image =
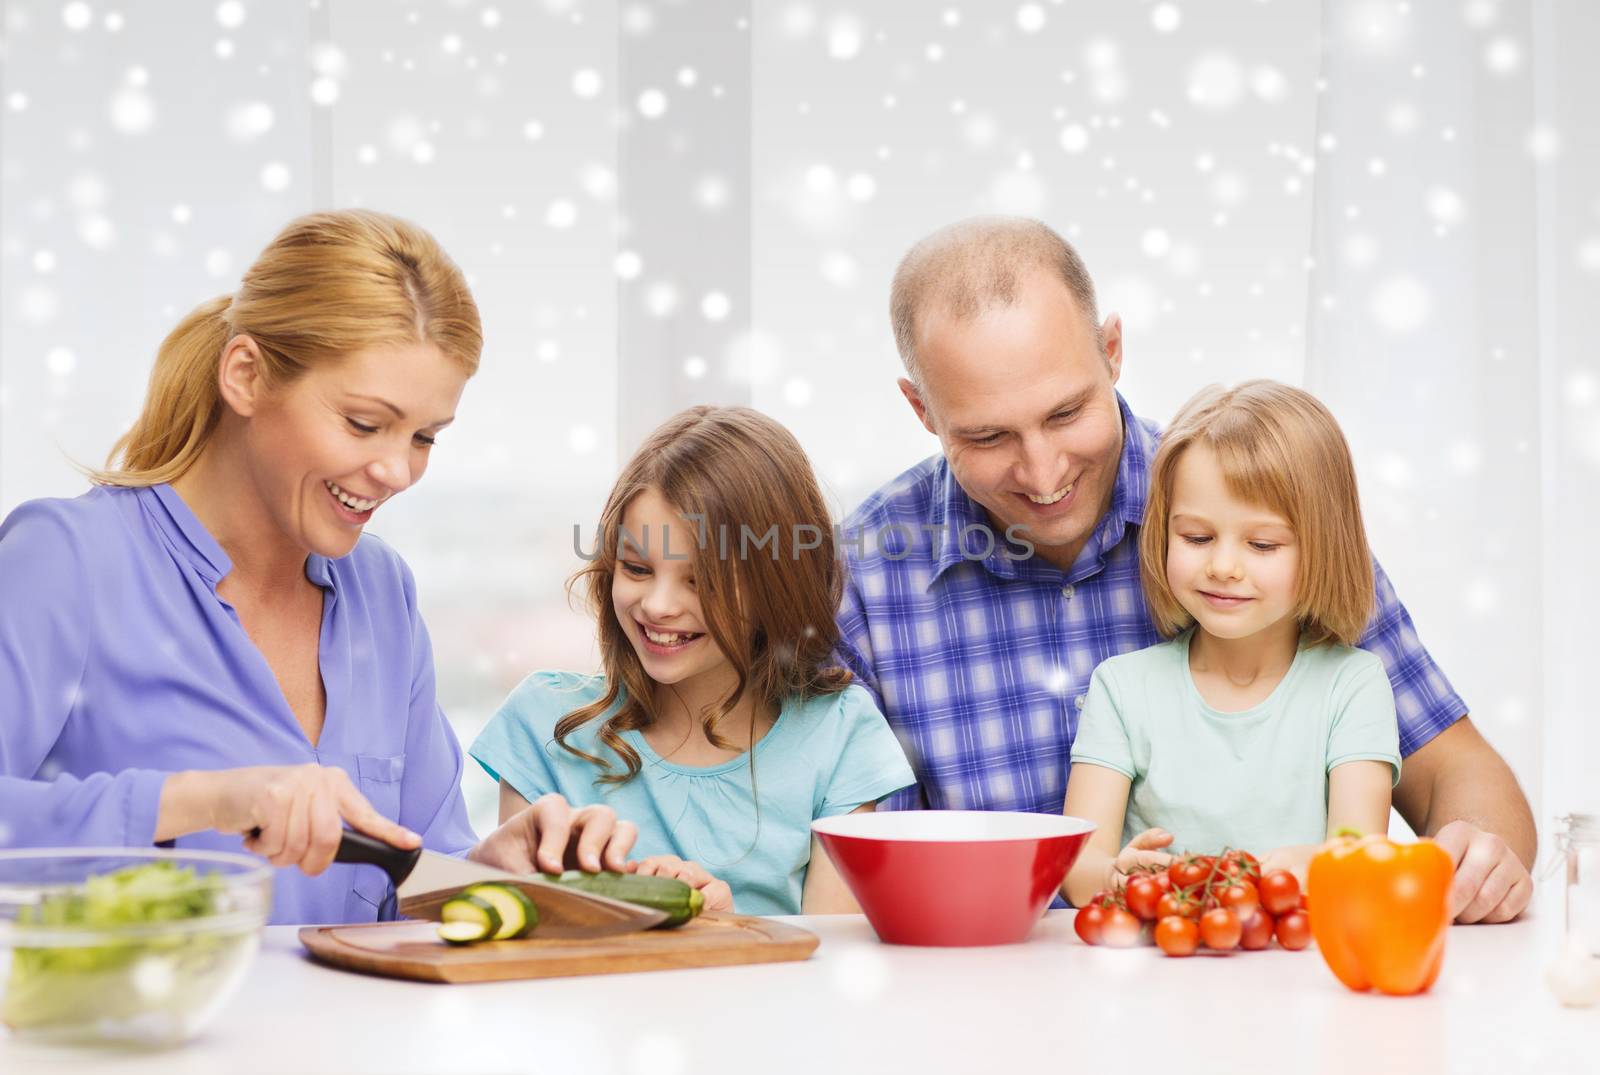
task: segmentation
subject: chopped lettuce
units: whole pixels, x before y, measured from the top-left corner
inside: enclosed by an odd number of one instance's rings
[[[17,1031],[93,1026],[120,1036],[125,1029],[144,1037],[186,1037],[189,1023],[219,1000],[222,986],[254,951],[256,931],[202,932],[181,924],[218,913],[222,879],[167,862],[152,862],[89,878],[85,883],[45,895],[39,903],[20,909],[12,930],[13,953],[9,978],[0,1005],[0,1020]],[[35,933],[38,946],[29,946],[29,933]],[[171,930],[161,930],[161,923],[175,923]]]

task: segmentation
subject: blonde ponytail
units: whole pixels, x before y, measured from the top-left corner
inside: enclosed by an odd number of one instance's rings
[[[226,316],[233,296],[227,295],[206,302],[186,316],[162,341],[152,373],[143,411],[133,426],[112,447],[107,470],[95,473],[92,478],[103,485],[144,486],[170,482],[190,468],[206,444],[218,418],[219,399],[217,378],[221,351],[233,333]]]
[[[373,347],[429,342],[471,374],[477,369],[483,343],[478,310],[461,272],[427,232],[403,220],[363,209],[311,214],[292,221],[260,255],[244,276],[237,294],[209,300],[186,316],[160,344],[141,416],[112,449],[105,470],[90,472],[91,480],[103,485],[146,486],[171,482],[191,468],[206,448],[222,411],[218,382],[221,354],[230,338],[246,334],[257,343],[265,383],[282,387],[315,366]]]

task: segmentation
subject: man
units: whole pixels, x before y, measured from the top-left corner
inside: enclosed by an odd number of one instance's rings
[[[976,218],[944,228],[914,246],[897,269],[890,302],[894,333],[907,375],[899,385],[920,422],[941,441],[942,453],[908,470],[864,502],[843,526],[850,577],[840,612],[844,657],[878,699],[912,759],[920,783],[890,797],[881,807],[1061,811],[1074,736],[1092,671],[1105,658],[1161,642],[1140,591],[1137,539],[1158,428],[1133,414],[1115,388],[1123,359],[1121,319],[1099,321],[1092,281],[1074,249],[1042,223],[1017,218]],[[1384,659],[1394,690],[1404,765],[1393,803],[1414,830],[1437,839],[1457,862],[1453,910],[1459,922],[1509,922],[1529,902],[1536,837],[1529,808],[1509,768],[1471,724],[1465,705],[1427,653],[1382,569],[1377,570],[1377,609],[1361,645]]]

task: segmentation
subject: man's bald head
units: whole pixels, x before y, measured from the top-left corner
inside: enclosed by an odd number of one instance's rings
[[[891,320],[898,350],[913,383],[921,384],[916,348],[919,319],[932,310],[958,320],[972,319],[990,307],[1013,305],[1029,277],[1042,271],[1065,285],[1098,341],[1100,335],[1093,283],[1079,255],[1070,244],[1042,222],[1024,217],[983,216],[970,218],[942,228],[915,244],[902,260],[894,277],[891,293]]]

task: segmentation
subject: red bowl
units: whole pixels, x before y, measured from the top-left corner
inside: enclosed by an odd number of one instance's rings
[[[1024,941],[1054,896],[1096,825],[1080,818],[1035,813],[986,811],[898,811],[847,814],[813,821],[812,828],[882,941],[895,944],[939,946],[999,945]]]

